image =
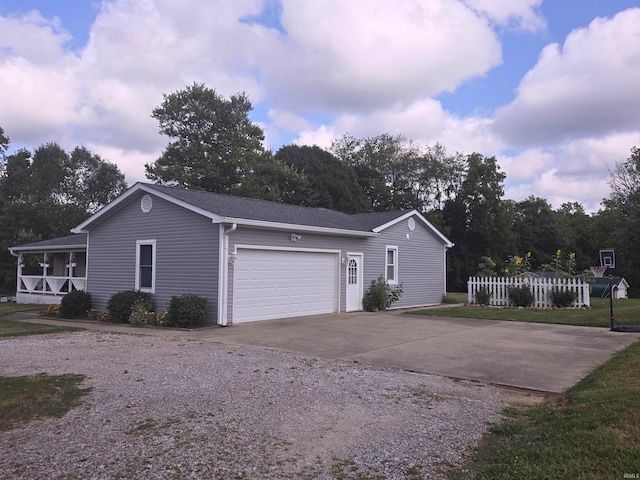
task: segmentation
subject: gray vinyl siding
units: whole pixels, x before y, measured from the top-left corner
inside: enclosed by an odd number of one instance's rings
[[[208,301],[208,322],[215,322],[217,318],[218,269],[219,243],[219,226],[202,216],[153,195],[153,209],[145,215],[140,208],[141,194],[135,196],[115,213],[91,229],[89,236],[89,250],[87,288],[91,294],[96,308],[105,309],[110,296],[117,291],[135,289],[136,240],[156,240],[155,288],[154,299],[157,311],[165,310],[171,297],[188,293],[206,297]]]
[[[248,245],[278,247],[293,249],[307,249],[340,250],[340,257],[346,257],[347,253],[363,253],[363,285],[365,294],[372,281],[385,273],[385,261],[386,245],[398,245],[398,281],[403,284],[404,292],[400,300],[392,307],[399,308],[437,304],[441,303],[445,283],[444,256],[444,245],[441,239],[435,235],[417,218],[415,231],[410,233],[406,219],[386,229],[376,237],[351,237],[313,234],[291,230],[273,231],[240,226],[229,236],[229,253],[233,253],[235,245]],[[346,310],[346,265],[340,263],[339,309],[342,313]],[[228,317],[232,322],[233,302],[233,265],[229,264]],[[296,242],[291,242],[291,233],[297,233],[302,237]],[[409,240],[405,237],[409,232]]]
[[[444,243],[417,218],[414,232],[409,230],[406,219],[386,229],[376,238],[370,240],[365,256],[365,288],[377,277],[385,274],[386,261],[385,257],[387,245],[398,247],[398,281],[403,287],[403,293],[399,301],[393,304],[391,308],[403,308],[428,305],[440,304],[445,288]]]

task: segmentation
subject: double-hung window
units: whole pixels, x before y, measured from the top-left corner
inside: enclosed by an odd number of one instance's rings
[[[390,284],[398,284],[398,246],[386,246],[385,263],[385,277],[386,281]]]
[[[151,293],[155,293],[156,256],[156,240],[142,240],[136,242],[136,246],[137,250],[136,255],[136,273],[135,284],[136,290]]]

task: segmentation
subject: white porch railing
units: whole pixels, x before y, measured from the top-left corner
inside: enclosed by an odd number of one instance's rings
[[[61,296],[74,290],[85,290],[86,286],[86,277],[55,276],[35,275],[20,275],[18,278],[18,292],[21,293]]]
[[[490,295],[490,306],[510,306],[508,291],[510,287],[529,287],[534,297],[534,307],[539,308],[552,308],[551,292],[555,289],[561,291],[570,290],[576,292],[576,298],[572,307],[590,306],[590,295],[589,284],[578,278],[564,278],[560,279],[509,277],[470,277],[468,281],[468,303],[474,303],[476,298],[476,292],[481,289],[485,289]]]

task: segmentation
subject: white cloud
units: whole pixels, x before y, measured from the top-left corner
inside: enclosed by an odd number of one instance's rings
[[[562,47],[556,44],[549,45],[543,50],[535,67],[527,73],[520,84],[516,100],[497,111],[495,126],[497,132],[510,142],[524,145],[545,142],[550,143],[570,139],[640,129],[640,88],[640,9],[629,9],[618,14],[611,19],[597,18],[586,28],[575,30],[569,35]]]
[[[463,80],[483,74],[501,62],[501,47],[494,33],[483,19],[456,0],[396,0],[361,2],[347,2],[340,0],[283,0],[282,23],[287,35],[281,36],[279,50],[263,61],[262,68],[271,90],[279,102],[289,108],[303,105],[307,108],[338,112],[348,110],[373,111],[399,102],[408,103],[445,91],[453,91]]]
[[[548,171],[556,160],[555,156],[551,152],[546,152],[539,148],[534,148],[523,151],[514,156],[497,155],[498,161],[501,168],[507,176],[507,181],[519,181],[525,179],[534,177]]]
[[[148,181],[144,174],[144,165],[147,163],[152,163],[159,158],[161,151],[151,152],[141,151],[127,148],[125,149],[101,144],[91,143],[85,146],[103,158],[113,163],[117,164],[122,173],[124,174],[129,185],[139,181]]]
[[[492,22],[500,26],[515,28],[528,31],[535,31],[545,28],[546,22],[538,10],[543,0],[463,0],[466,4],[474,10],[486,16]]]
[[[596,178],[586,179],[581,179],[559,175],[557,169],[551,169],[529,182],[505,188],[505,198],[521,201],[532,195],[546,199],[555,210],[564,203],[575,202],[581,203],[588,213],[596,212],[599,208],[601,200],[608,196],[609,190],[605,181]]]
[[[501,156],[498,161],[507,175],[506,197],[520,201],[531,195],[546,198],[556,209],[564,202],[580,202],[588,212],[598,211],[601,200],[609,196],[610,190],[608,183],[610,170],[618,162],[626,160],[630,154],[630,148],[640,139],[640,131],[634,133],[614,134],[598,138],[581,139],[545,149],[538,148],[527,150],[514,157]]]
[[[64,49],[64,44],[70,40],[71,36],[61,26],[58,18],[46,19],[37,11],[33,11],[27,14],[17,17],[0,17],[0,60],[4,56],[2,52],[4,48],[9,51],[11,56],[19,57],[27,61],[46,65],[64,61],[71,56]]]
[[[446,112],[437,100],[425,99],[406,106],[395,105],[388,109],[382,109],[369,113],[347,113],[337,116],[333,123],[321,125],[315,128],[307,128],[301,131],[294,143],[301,144],[313,144],[325,147],[330,146],[332,140],[348,133],[358,138],[370,137],[385,133],[394,135],[401,134],[410,139],[425,145],[431,145],[438,142],[446,146],[449,151],[468,153],[479,152],[489,157],[496,154],[504,147],[491,132],[491,119],[479,117],[458,118]]]

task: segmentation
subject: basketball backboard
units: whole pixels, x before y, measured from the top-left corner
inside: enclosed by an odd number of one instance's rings
[[[610,269],[615,269],[615,254],[614,249],[602,249],[599,251],[600,261],[600,265],[604,267],[606,266]]]

